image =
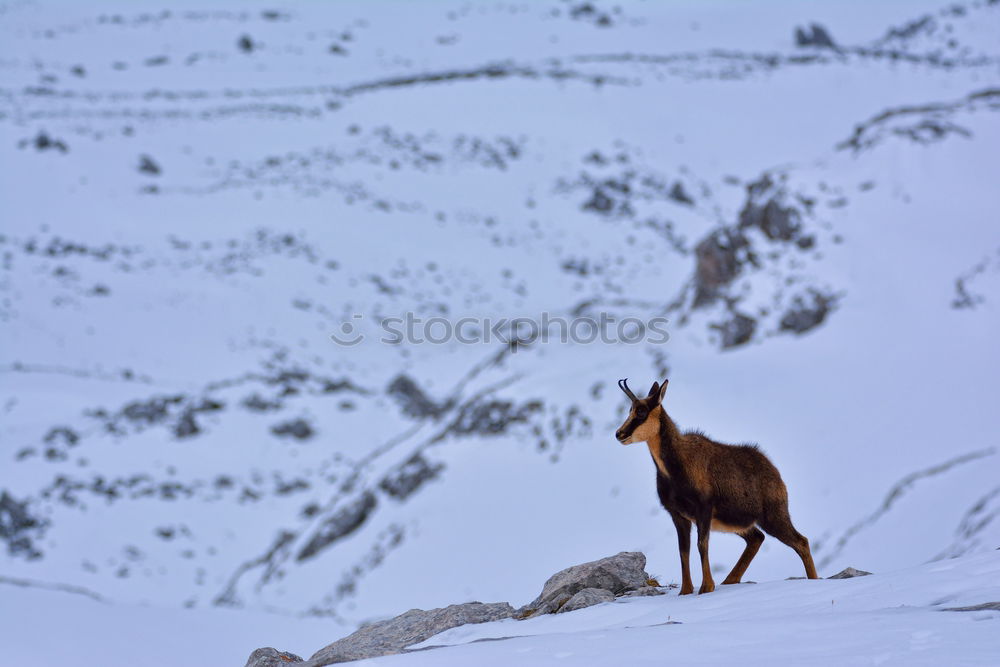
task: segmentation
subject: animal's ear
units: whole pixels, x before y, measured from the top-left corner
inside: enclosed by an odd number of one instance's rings
[[[660,386],[656,381],[652,385],[647,397],[647,398],[651,397],[658,396],[660,390]]]
[[[664,397],[667,387],[669,380],[665,379],[659,389],[659,395],[658,399],[661,403]]]

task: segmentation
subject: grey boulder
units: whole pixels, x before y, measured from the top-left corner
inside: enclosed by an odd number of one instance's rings
[[[577,594],[585,589],[598,589],[610,592],[612,597],[645,587],[650,577],[644,570],[646,562],[645,555],[640,552],[622,552],[617,555],[586,563],[576,565],[558,572],[548,579],[538,597],[519,611],[519,618],[525,618],[536,615],[556,612]]]
[[[245,667],[284,667],[290,664],[303,663],[302,658],[294,654],[277,650],[270,647],[256,649],[250,656]]]
[[[573,611],[606,602],[610,602],[614,600],[615,596],[611,591],[595,588],[587,588],[578,592],[574,595],[560,607],[556,613],[560,613]]]
[[[406,647],[423,641],[438,633],[458,626],[506,619],[513,615],[514,609],[507,603],[492,603],[470,602],[431,610],[414,609],[391,619],[370,624],[316,652],[310,660],[297,667],[316,667],[366,658],[402,653]]]
[[[870,575],[873,573],[856,569],[852,567],[848,567],[840,572],[827,578],[830,579],[844,579]]]

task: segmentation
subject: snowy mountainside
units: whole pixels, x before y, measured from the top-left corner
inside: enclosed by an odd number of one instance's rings
[[[626,597],[576,611],[454,627],[411,646],[404,654],[365,659],[362,664],[436,665],[549,664],[556,660],[587,665],[660,664],[667,658],[685,664],[722,664],[737,654],[749,665],[782,663],[924,665],[993,665],[1000,641],[993,629],[999,615],[997,578],[1000,556],[996,550],[852,579],[809,581],[774,581],[723,587],[706,596],[677,596],[675,591],[656,597]],[[215,608],[182,609],[99,601],[78,595],[8,586],[0,604],[10,638],[6,653],[13,663],[128,665],[154,667],[176,664],[178,656],[209,665],[243,665],[251,648],[263,643],[303,657],[336,637],[338,629],[325,618],[291,617],[245,610],[239,613]],[[72,642],[51,642],[52,628],[76,628]],[[183,638],[182,648],[165,647],[164,635]]]
[[[860,14],[848,3],[822,8],[776,3],[752,11],[721,4],[545,3],[345,4],[138,10],[127,4],[91,7],[8,2],[0,19],[0,139],[4,168],[0,275],[3,571],[12,576],[84,586],[112,600],[196,607],[224,606],[330,616],[349,627],[374,616],[471,599],[527,598],[539,579],[559,566],[616,550],[643,549],[655,574],[668,582],[679,570],[671,524],[655,501],[652,466],[641,447],[622,449],[611,438],[625,407],[613,381],[628,375],[637,388],[670,375],[668,406],[679,423],[726,441],[759,441],[787,479],[794,518],[825,572],[853,563],[877,570],[996,547],[1000,539],[995,374],[1000,243],[995,227],[1000,58],[997,4],[885,3]],[[386,344],[379,321],[410,313],[422,318],[665,317],[670,341],[623,344],[543,341],[523,332],[512,342]],[[794,554],[769,539],[748,574],[759,581],[799,573]],[[835,46],[795,46],[795,27],[825,25]],[[713,563],[722,570],[740,553],[739,539],[713,538]],[[337,333],[367,337],[352,347],[333,343]]]

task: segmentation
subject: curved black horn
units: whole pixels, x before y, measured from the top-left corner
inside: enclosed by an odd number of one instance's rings
[[[627,385],[627,378],[618,381],[618,385],[627,396],[633,401],[639,400],[629,388]]]

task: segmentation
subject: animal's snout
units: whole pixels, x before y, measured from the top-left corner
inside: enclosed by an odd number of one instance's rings
[[[615,433],[616,438],[619,442],[623,442],[626,438],[626,433],[625,435],[624,429],[620,428]]]

